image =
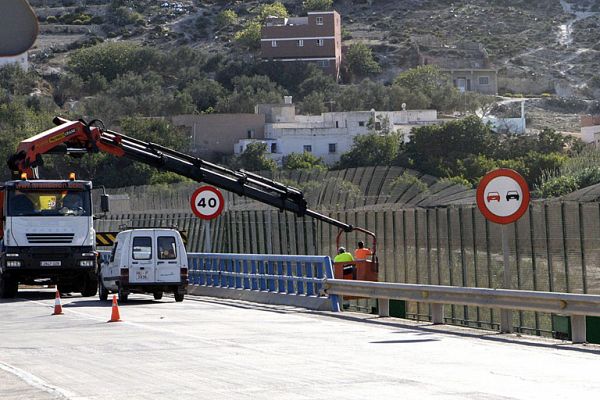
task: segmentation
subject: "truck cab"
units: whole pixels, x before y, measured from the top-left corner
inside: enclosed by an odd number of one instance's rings
[[[122,231],[117,235],[108,261],[102,262],[99,274],[99,299],[106,301],[109,293],[118,293],[119,301],[126,302],[130,293],[152,293],[157,301],[161,299],[164,292],[173,293],[177,302],[183,301],[188,282],[188,266],[187,253],[181,236],[176,229],[164,228],[151,228],[147,229],[131,229]]]
[[[97,290],[97,255],[95,243],[91,194],[92,182],[75,180],[74,175],[72,180],[29,180],[25,179],[5,182],[0,188],[0,199],[2,206],[0,213],[0,221],[2,236],[0,243],[0,297],[16,297],[19,284],[57,284],[61,292],[79,291],[85,296],[94,296]]]

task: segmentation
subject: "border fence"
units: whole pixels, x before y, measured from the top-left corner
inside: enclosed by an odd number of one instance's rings
[[[365,186],[364,175],[375,170],[361,172],[360,185],[366,198],[341,207],[339,199],[320,205],[334,211],[321,211],[337,219],[375,232],[377,236],[377,253],[380,263],[379,281],[389,282],[490,288],[503,288],[503,263],[500,226],[486,221],[474,204],[451,204],[446,206],[417,208],[414,204],[425,205],[418,198],[435,197],[435,183],[429,186],[429,193],[409,194],[415,188],[390,187],[392,170],[381,172],[381,184]],[[302,255],[335,255],[337,228],[318,221],[271,209],[265,210],[260,204],[227,199],[229,207],[218,219],[205,223],[197,218],[185,207],[193,188],[188,186],[163,193],[153,188],[145,191],[135,188],[131,208],[149,210],[116,213],[97,221],[97,230],[114,231],[123,226],[176,226],[188,233],[188,252]],[[583,202],[535,201],[530,204],[528,212],[518,221],[509,227],[511,289],[574,293],[600,294],[600,202]],[[530,311],[513,312],[513,324],[516,331],[541,335],[568,335],[568,320],[559,316]],[[456,305],[445,308],[445,322],[485,328],[497,328],[500,322],[499,311],[489,308]],[[431,318],[429,305],[408,302],[403,313],[408,318],[427,320]],[[352,250],[359,239],[371,245],[360,233],[342,234],[343,246]],[[465,203],[467,194],[451,187],[440,187],[443,200],[457,195],[461,203]],[[372,313],[376,306],[375,301],[357,300],[350,305]],[[394,202],[379,203],[385,197],[386,187],[394,192]],[[334,188],[327,187],[314,196],[324,201]],[[600,332],[600,322],[588,321],[588,326]],[[412,197],[410,205],[398,199]],[[359,176],[357,169],[344,175]],[[372,202],[374,196],[378,196],[378,201]]]

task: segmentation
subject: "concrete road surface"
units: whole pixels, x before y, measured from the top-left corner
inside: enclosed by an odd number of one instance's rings
[[[28,291],[18,299],[0,301],[0,399],[212,399],[528,399],[597,399],[600,392],[600,347],[575,345],[540,339],[526,339],[467,329],[442,327],[396,319],[349,313],[315,313],[293,308],[285,308],[188,296],[182,304],[168,297],[156,302],[150,296],[132,295],[128,303],[119,307],[124,322],[108,324],[111,304],[77,296],[62,298],[65,315],[52,317],[53,293]]]

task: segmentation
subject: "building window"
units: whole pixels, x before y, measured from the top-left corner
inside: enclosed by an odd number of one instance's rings
[[[271,44],[273,48],[274,47],[277,47],[277,42],[276,40],[272,40]]]
[[[303,47],[304,45],[304,41],[305,40],[301,39],[297,41],[297,46],[299,47]]]
[[[336,127],[337,128],[339,128],[339,121],[335,121]]]
[[[277,143],[271,143],[270,149],[272,154],[277,152]]]
[[[316,43],[318,47],[323,47],[324,45],[324,40],[322,39],[318,39],[317,38]]]
[[[254,129],[248,129],[247,132],[247,138],[249,139],[253,139],[254,137],[255,132]]]
[[[380,129],[381,131],[381,122],[377,121],[376,123],[375,121],[375,130],[379,131]]]
[[[303,147],[303,151],[308,153],[312,152],[312,146],[310,145],[304,145]]]
[[[316,17],[316,24],[319,25],[323,25],[323,17]]]
[[[358,124],[360,127],[364,127],[365,125],[365,121],[359,121]]]
[[[318,66],[321,67],[329,67],[329,60],[318,60],[317,63]]]
[[[479,84],[482,85],[488,85],[489,83],[489,77],[485,76],[481,76],[483,77],[479,77]]]
[[[336,143],[331,143],[327,146],[329,146],[329,153],[336,153]]]

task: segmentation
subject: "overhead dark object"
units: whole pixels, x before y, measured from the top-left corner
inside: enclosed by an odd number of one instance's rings
[[[26,0],[0,0],[0,56],[4,57],[22,54],[32,47],[37,37],[39,28],[37,19],[32,9]]]

